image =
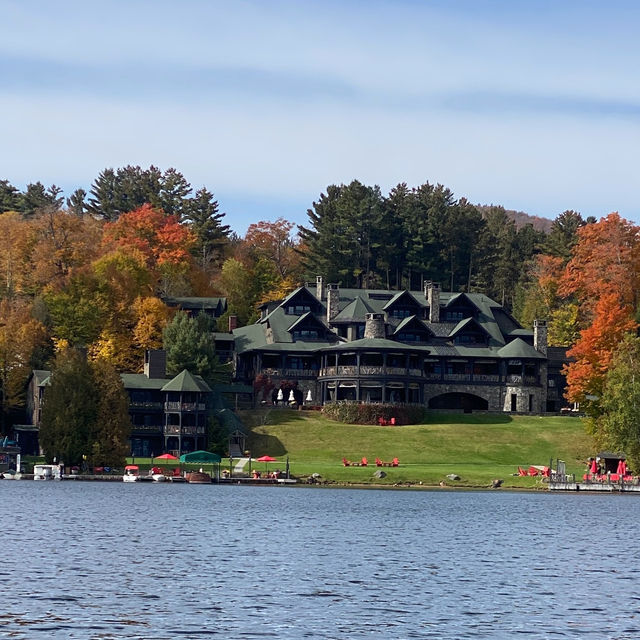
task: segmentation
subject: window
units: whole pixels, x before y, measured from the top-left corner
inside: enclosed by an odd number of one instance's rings
[[[465,318],[463,312],[459,311],[447,311],[445,315],[446,322],[447,321],[459,321]]]
[[[311,311],[311,308],[309,304],[294,304],[296,305],[291,305],[286,308],[286,313],[289,315],[303,315],[303,314]]]
[[[412,310],[408,309],[399,308],[395,308],[391,310],[390,314],[392,318],[401,319],[408,317],[413,315]]]
[[[295,340],[316,340],[320,338],[318,329],[300,329],[293,332],[293,336]]]
[[[475,334],[463,334],[455,336],[454,341],[455,344],[482,344],[486,342],[483,335]]]

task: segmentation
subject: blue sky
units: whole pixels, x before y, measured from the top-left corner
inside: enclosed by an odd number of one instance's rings
[[[567,208],[598,217],[617,209],[626,218],[640,223],[640,202],[637,185],[640,143],[640,2],[440,0],[297,1],[243,0],[126,1],[0,0],[0,176],[21,188],[37,180],[62,186],[67,195],[76,187],[88,188],[101,169],[135,164],[179,169],[195,188],[205,186],[215,193],[231,227],[242,235],[249,223],[281,216],[304,225],[307,210],[328,184],[358,180],[379,185],[385,193],[397,183],[439,182],[477,204],[496,204],[552,219]]]

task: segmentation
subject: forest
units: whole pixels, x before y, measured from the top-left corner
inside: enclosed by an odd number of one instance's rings
[[[439,184],[397,185],[384,195],[378,187],[357,182],[328,186],[309,207],[305,224],[298,226],[284,219],[255,221],[240,238],[209,189],[194,189],[178,170],[131,166],[101,171],[87,192],[79,188],[66,198],[58,187],[35,181],[22,190],[0,179],[0,409],[2,434],[21,415],[27,378],[33,368],[49,368],[67,347],[84,347],[91,362],[105,362],[116,371],[139,371],[144,350],[167,346],[168,327],[183,322],[162,300],[179,296],[226,296],[230,313],[242,324],[255,321],[259,304],[280,298],[317,275],[346,287],[419,289],[425,279],[440,282],[444,290],[482,292],[507,307],[523,326],[530,327],[535,317],[548,319],[550,345],[568,347],[568,400],[579,403],[590,416],[589,427],[603,447],[623,448],[640,459],[640,390],[635,389],[636,373],[640,374],[640,345],[637,337],[640,272],[639,227],[613,213],[585,220],[577,211],[562,211],[544,230],[497,205],[475,205]],[[212,378],[220,372],[212,352],[205,367]],[[227,317],[218,320],[221,331],[227,326]]]

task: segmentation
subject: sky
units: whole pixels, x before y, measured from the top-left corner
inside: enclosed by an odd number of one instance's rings
[[[475,204],[494,204],[552,219],[569,208],[597,219],[613,211],[640,224],[640,202],[637,185],[640,145],[640,3],[633,0],[503,0],[227,0],[113,0],[106,2],[59,0],[0,0],[0,176],[21,189],[35,181],[61,186],[67,196],[78,187],[87,189],[102,169],[136,165],[178,169],[195,189],[205,186],[214,193],[229,225],[242,236],[250,223],[282,217],[301,225],[308,221],[306,212],[329,185],[359,181],[380,186],[385,195],[396,184],[440,183]]]

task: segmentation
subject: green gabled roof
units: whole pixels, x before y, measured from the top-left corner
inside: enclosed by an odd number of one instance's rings
[[[202,378],[192,375],[188,370],[184,369],[181,373],[176,376],[162,387],[162,391],[187,392],[211,392],[210,388]]]
[[[529,359],[533,358],[538,359],[546,359],[546,357],[520,338],[516,338],[500,349],[498,352],[499,357],[504,358],[525,358]]]
[[[311,313],[311,312],[307,312],[300,316],[287,328],[290,333],[296,326],[308,323],[314,325],[319,326],[326,330],[326,326],[320,321]]]
[[[384,310],[391,308],[398,300],[405,296],[409,297],[414,304],[418,307],[423,307],[420,303],[408,290],[404,290],[396,293],[383,307]]]
[[[149,378],[145,375],[140,373],[121,373],[120,376],[125,389],[154,390],[161,390],[164,385],[166,384],[167,380],[166,378]]]
[[[409,325],[416,323],[418,324],[432,335],[434,335],[434,333],[428,325],[420,318],[416,315],[412,315],[403,319],[398,325],[394,332],[394,335],[405,329]]]
[[[249,325],[233,330],[234,337],[235,349],[237,353],[242,353],[254,349],[263,347],[268,345],[265,332],[265,325],[261,324],[257,324]]]
[[[482,331],[482,333],[491,337],[491,335],[485,326],[471,317],[462,320],[458,323],[450,333],[450,337],[453,337],[464,329],[468,328],[470,325],[474,326]]]
[[[430,353],[432,347],[413,345],[403,343],[381,338],[364,338],[357,340],[338,344],[323,348],[324,351],[343,351],[369,349],[373,350],[418,351]]]
[[[367,314],[374,312],[374,309],[360,296],[356,296],[356,298],[349,303],[332,321],[332,322],[365,320]]]

